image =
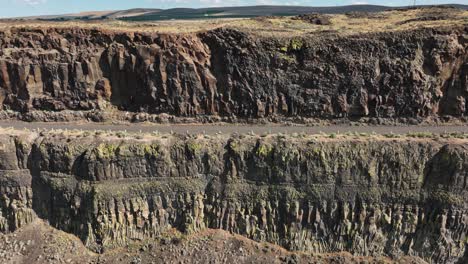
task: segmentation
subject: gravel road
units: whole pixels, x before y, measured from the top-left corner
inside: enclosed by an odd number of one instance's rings
[[[238,133],[246,133],[253,132],[257,134],[268,133],[283,133],[287,134],[298,133],[316,134],[321,132],[326,133],[344,133],[348,132],[369,133],[374,132],[380,134],[390,133],[403,134],[413,132],[430,132],[434,133],[457,132],[468,133],[468,125],[464,126],[460,125],[456,126],[350,126],[342,125],[320,126],[292,126],[270,125],[238,125],[228,124],[224,125],[196,124],[187,125],[179,124],[172,125],[154,124],[145,124],[141,123],[135,124],[114,124],[92,123],[41,123],[37,122],[31,123],[15,121],[0,121],[0,128],[29,129],[29,130],[40,129],[64,129],[71,130],[75,129],[86,130],[105,130],[135,132],[152,132],[157,131],[161,133],[168,133],[172,132],[177,133],[202,134],[200,133],[213,134],[221,132],[227,134]]]

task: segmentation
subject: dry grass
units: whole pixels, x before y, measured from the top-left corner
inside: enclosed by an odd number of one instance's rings
[[[331,25],[318,25],[309,23],[291,18],[270,18],[254,21],[250,20],[238,21],[230,26],[252,33],[265,36],[297,36],[305,34],[329,32],[344,35],[350,35],[360,33],[366,33],[390,31],[400,31],[421,28],[432,28],[450,26],[459,26],[464,24],[468,24],[468,11],[464,11],[455,9],[437,9],[433,8],[431,12],[446,14],[449,19],[439,20],[429,20],[411,21],[420,18],[428,16],[428,9],[417,9],[402,11],[388,11],[370,15],[334,15],[330,16]]]
[[[214,19],[212,20],[176,20],[166,21],[144,22],[130,22],[118,20],[92,21],[70,21],[58,22],[36,21],[0,21],[0,30],[5,30],[11,28],[72,28],[77,27],[85,29],[99,29],[115,31],[128,32],[167,33],[173,33],[180,34],[201,32],[223,27],[228,27],[230,24],[240,22],[243,19]]]
[[[0,21],[0,31],[13,27],[42,28],[68,28],[72,27],[91,28],[119,31],[146,32],[171,33],[196,33],[223,27],[236,29],[259,36],[272,37],[289,37],[307,34],[328,33],[336,33],[342,35],[350,35],[358,33],[363,33],[407,30],[419,28],[431,28],[464,25],[468,24],[468,11],[444,8],[397,10],[369,14],[360,13],[337,15],[330,15],[331,25],[318,25],[289,17],[269,17],[249,19],[224,19],[202,20],[181,20],[146,22],[129,22],[116,20],[96,21],[77,21],[55,22],[33,21]]]
[[[82,139],[95,140],[101,140],[113,142],[123,140],[144,143],[152,142],[154,140],[160,140],[160,143],[166,143],[172,140],[227,140],[227,138],[234,137],[256,139],[267,139],[271,140],[280,139],[295,141],[314,140],[321,142],[338,141],[361,141],[365,142],[370,140],[375,141],[420,141],[422,142],[433,141],[464,144],[468,143],[468,133],[458,132],[435,133],[427,132],[391,133],[381,134],[374,132],[365,133],[361,132],[329,133],[317,133],[313,134],[301,133],[293,133],[289,134],[279,133],[268,133],[256,134],[252,132],[244,134],[233,133],[233,134],[226,133],[206,134],[202,133],[196,134],[162,133],[157,131],[149,132],[128,132],[125,130],[118,131],[102,130],[87,130],[75,129],[71,130],[61,129],[49,129],[51,130],[40,129],[30,130],[26,129],[20,130],[12,128],[0,128],[0,135],[18,136],[31,142],[40,137],[63,139],[74,141]]]

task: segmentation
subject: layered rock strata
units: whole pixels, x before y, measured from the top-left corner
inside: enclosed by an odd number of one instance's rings
[[[447,117],[464,118],[468,112],[468,79],[467,26],[458,27],[361,34],[349,36],[327,33],[285,39],[258,37],[233,29],[220,29],[194,34],[121,33],[102,30],[46,28],[42,29],[12,28],[0,31],[0,107],[18,114],[3,114],[5,119],[13,117],[31,120],[45,120],[54,118],[41,116],[53,111],[66,113],[65,120],[79,117],[100,120],[99,116],[73,113],[95,111],[106,112],[109,106],[136,113],[165,114],[178,118],[195,117],[238,119],[265,119],[276,121],[290,118],[298,121],[309,118],[327,119],[346,118],[385,118],[389,119],[408,118],[418,121],[429,118],[440,119]]]
[[[194,137],[164,136],[123,139],[101,135],[89,136],[51,134],[35,135],[1,136],[0,163],[2,184],[0,190],[0,227],[2,232],[10,232],[31,222],[34,217],[45,219],[54,227],[77,236],[91,249],[97,252],[128,245],[133,242],[154,239],[173,228],[186,233],[197,232],[206,228],[223,229],[259,241],[268,241],[292,250],[321,253],[346,251],[359,255],[386,256],[397,257],[405,255],[417,256],[435,263],[455,263],[466,259],[468,221],[467,210],[468,145],[467,139],[367,138],[339,137],[233,136],[202,136]]]

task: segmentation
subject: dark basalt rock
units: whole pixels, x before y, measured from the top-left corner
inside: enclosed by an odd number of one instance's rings
[[[418,119],[466,116],[468,92],[467,27],[439,29],[421,29],[409,31],[366,34],[342,37],[336,34],[317,34],[286,40],[259,38],[233,29],[219,29],[198,34],[178,35],[122,33],[83,29],[34,29],[14,28],[0,33],[0,106],[23,114],[37,110],[62,112],[66,110],[80,111],[103,110],[110,104],[127,111],[159,114],[163,113],[178,117],[199,117],[204,116],[280,120],[285,117],[330,119],[347,117],[351,119],[368,118]]]
[[[190,138],[167,136],[150,139],[105,139],[101,137],[72,137],[47,134],[41,137],[0,135],[0,232],[13,231],[39,217],[46,220],[54,227],[78,236],[89,248],[97,252],[130,244],[134,241],[157,238],[172,227],[187,233],[197,232],[205,228],[220,228],[259,241],[268,241],[292,250],[311,252],[336,252],[347,251],[357,255],[400,257],[404,255],[418,256],[432,263],[462,263],[466,256],[468,223],[467,210],[468,147],[466,140],[398,139],[320,139],[283,137],[279,136],[257,137],[252,136],[227,138],[223,136]]]

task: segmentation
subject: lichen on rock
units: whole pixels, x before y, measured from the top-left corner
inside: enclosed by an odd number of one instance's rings
[[[137,241],[157,238],[172,229],[188,234],[198,232],[206,228],[222,229],[259,241],[274,243],[293,251],[322,253],[348,251],[355,254],[400,257],[404,255],[413,255],[436,263],[455,262],[466,256],[466,187],[468,150],[466,139],[437,139],[410,137],[390,138],[368,137],[360,139],[354,137],[320,138],[280,136],[239,136],[195,137],[165,136],[161,138],[133,140],[91,137],[69,140],[67,135],[57,136],[47,134],[31,141],[1,135],[0,190],[0,227],[2,232],[10,232],[29,223],[36,217],[45,219],[54,227],[77,236],[91,249],[98,252],[131,244]],[[30,160],[25,168],[20,160]]]

